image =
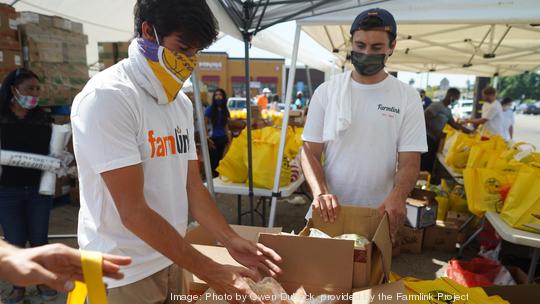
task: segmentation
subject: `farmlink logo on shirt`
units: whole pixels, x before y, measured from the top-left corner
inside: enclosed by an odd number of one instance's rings
[[[378,110],[382,111],[391,112],[396,114],[400,114],[400,110],[399,108],[391,107],[386,106],[381,104],[378,104]]]
[[[154,130],[148,130],[148,141],[151,146],[151,158],[160,157],[167,157],[168,155],[183,154],[188,152],[190,144],[189,141],[188,131],[186,128],[185,134],[181,134],[183,130],[178,127],[174,128],[174,135],[156,136]]]

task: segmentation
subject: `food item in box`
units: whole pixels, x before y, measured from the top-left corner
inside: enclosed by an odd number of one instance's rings
[[[364,250],[366,245],[370,242],[368,239],[363,236],[361,236],[357,234],[344,234],[334,237],[334,239],[351,240],[352,240],[356,243],[354,245],[355,249],[359,249]],[[310,237],[328,238],[332,238],[330,236],[316,228],[310,228]]]

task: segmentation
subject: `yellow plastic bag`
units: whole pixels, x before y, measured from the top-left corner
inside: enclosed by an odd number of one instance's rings
[[[446,215],[449,208],[449,201],[448,197],[440,196],[436,196],[436,200],[438,204],[437,211],[437,220],[439,220],[443,221],[446,219]]]
[[[279,148],[280,134],[280,129],[269,127],[252,131],[253,141],[253,157],[252,161],[253,167],[253,182],[255,187],[261,188],[272,189],[274,184],[274,179],[277,162],[277,153]],[[280,181],[280,187],[288,185],[291,179],[291,170],[289,166],[289,161],[286,155],[284,155],[281,168]],[[246,168],[248,164],[247,153],[245,152],[243,161]]]
[[[500,191],[512,185],[512,180],[511,176],[502,170],[489,169],[485,168],[474,168],[472,169],[466,169],[463,171],[465,191],[467,198],[468,208],[470,212],[478,216],[482,216],[487,211],[492,211],[501,212],[503,204],[503,199]]]
[[[445,162],[457,172],[461,172],[462,169],[466,167],[471,150],[471,149],[476,143],[479,139],[477,135],[470,135],[460,132],[458,132],[456,137],[446,157]]]
[[[466,167],[469,168],[482,168],[486,167],[489,160],[500,155],[503,151],[507,149],[506,143],[504,141],[501,136],[494,136],[486,141],[482,141],[476,144],[471,148]]]
[[[233,140],[225,156],[220,162],[218,167],[216,170],[224,181],[235,183],[242,183],[246,181],[247,177],[247,167],[243,161],[245,152],[247,148],[247,131],[243,130],[238,137]]]
[[[457,283],[448,278],[441,278],[434,280],[420,280],[413,278],[403,278],[405,286],[408,295],[419,295],[417,299],[413,298],[408,301],[408,303],[415,304],[443,304],[447,303],[460,304],[482,304],[487,303],[500,304],[509,303],[498,296],[488,296],[482,288],[468,288]]]
[[[460,185],[456,185],[449,194],[448,199],[448,208],[449,210],[463,213],[466,213],[470,210],[468,210],[466,194],[464,188]]]
[[[512,187],[509,192],[503,208],[501,212],[501,218],[511,226],[518,229],[527,230],[535,233],[536,231],[527,227],[523,224],[536,223],[540,224],[540,219],[536,218],[533,214],[540,214],[540,169],[535,166],[524,166],[520,170]]]
[[[75,285],[75,289],[69,293],[66,304],[84,304],[87,296],[90,304],[100,303],[101,304],[107,304],[107,299],[105,286],[103,282],[102,263],[102,256],[100,252],[81,251],[81,261],[84,279],[86,283],[77,281]]]

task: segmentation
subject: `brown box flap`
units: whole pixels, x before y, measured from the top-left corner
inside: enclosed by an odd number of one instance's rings
[[[211,246],[215,246],[219,245],[217,241],[211,233],[205,228],[199,225],[187,231],[184,239],[192,244],[206,245]],[[259,233],[263,232],[266,233],[270,233],[274,234],[279,233],[283,230],[281,227],[270,228],[262,227],[245,226],[237,225],[230,225],[231,228],[241,237],[254,242],[257,242]]]
[[[376,230],[372,240],[373,242],[379,250],[382,256],[383,271],[387,279],[390,273],[392,256],[392,243],[390,233],[389,222],[388,215],[385,213]]]
[[[261,233],[259,236],[259,242],[272,249],[282,257],[283,262],[279,265],[284,272],[277,279],[283,286],[288,293],[292,293],[302,285],[309,292],[317,292],[315,289],[323,288],[330,292],[348,292],[352,289],[353,268],[354,242],[349,240],[341,240],[314,238],[290,235],[276,235]]]
[[[402,280],[397,282],[374,286],[367,289],[359,290],[353,292],[353,304],[366,304],[399,303],[408,303],[408,301],[402,299],[398,299],[398,294],[402,295],[406,294],[405,286]]]
[[[365,237],[371,240],[373,237],[382,218],[376,209],[352,206],[342,205],[340,209],[338,217],[334,223],[326,222],[321,218],[319,212],[316,210],[313,211],[313,215],[311,219],[314,227],[324,232],[330,236],[335,237],[347,233],[354,233]]]

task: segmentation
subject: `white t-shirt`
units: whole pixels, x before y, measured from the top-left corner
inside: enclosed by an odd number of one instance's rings
[[[171,224],[181,235],[185,235],[188,219],[188,203],[186,186],[187,182],[188,161],[196,159],[193,123],[193,110],[191,101],[181,92],[173,103],[165,104],[158,104],[156,99],[164,97],[163,92],[158,92],[160,86],[156,78],[152,75],[148,66],[142,66],[131,54],[129,58],[104,71],[93,77],[75,99],[72,110],[73,141],[79,176],[81,205],[79,214],[78,237],[79,246],[83,249],[133,257],[131,265],[121,268],[126,277],[121,280],[107,280],[108,288],[123,286],[143,279],[169,266],[172,262],[135,235],[122,224],[117,208],[100,174],[112,170],[141,163],[144,171],[144,195],[149,206]]]
[[[510,134],[510,127],[512,127],[513,126],[515,121],[515,117],[514,113],[512,109],[508,109],[508,110],[503,111],[504,122],[505,122],[504,128],[506,136],[507,136],[507,140],[509,140],[511,139]]]
[[[324,142],[324,173],[331,192],[336,195],[341,204],[358,205],[369,207],[378,207],[394,187],[394,178],[397,168],[398,152],[427,152],[425,119],[418,91],[389,75],[384,80],[376,84],[367,85],[351,80],[352,94],[351,125],[345,130],[341,132],[337,140]],[[330,96],[335,93],[329,90],[327,81],[315,90],[311,101],[304,131],[302,137],[304,141],[323,143],[324,117],[328,107],[332,106]]]
[[[490,103],[486,102],[483,104],[482,111],[482,118],[489,120],[485,123],[484,130],[485,130],[493,134],[497,134],[501,136],[506,140],[509,140],[509,136],[508,132],[505,132],[504,127],[505,125],[502,108],[500,102],[496,101]]]

